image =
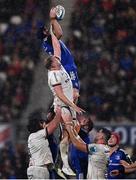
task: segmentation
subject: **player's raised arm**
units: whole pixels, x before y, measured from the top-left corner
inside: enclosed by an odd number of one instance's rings
[[[70,124],[66,123],[65,125],[67,130],[69,134],[70,139],[74,146],[78,149],[84,152],[88,152],[87,145],[80,137],[74,130],[73,126]]]
[[[60,85],[56,86],[54,86],[55,94],[56,92],[57,97],[61,100],[67,105],[73,108],[78,114],[82,114],[82,112],[86,112],[81,108],[79,107],[68,99],[64,94],[62,88],[62,86]]]
[[[62,37],[63,33],[62,29],[60,25],[56,19],[56,9],[54,8],[53,7],[50,11],[50,22],[53,28],[53,32],[54,32],[56,37],[58,38],[56,39],[60,39]]]
[[[60,44],[57,38],[54,34],[52,30],[52,26],[51,25],[50,29],[52,41],[53,48],[54,52],[54,56],[60,59],[61,59],[61,51]]]
[[[47,132],[49,135],[52,134],[55,129],[56,129],[60,122],[61,118],[61,108],[59,107],[57,107],[56,113],[54,114],[56,114],[53,120],[47,124],[46,124],[44,128],[48,131]]]

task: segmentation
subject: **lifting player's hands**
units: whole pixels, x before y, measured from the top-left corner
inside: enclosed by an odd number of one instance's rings
[[[61,119],[61,107],[59,106],[57,106],[55,113],[55,115],[56,117]]]
[[[86,111],[76,105],[74,103],[73,108],[78,114],[82,114]]]
[[[52,8],[51,8],[49,16],[50,16],[50,19],[55,19],[56,17],[56,8],[54,7]]]

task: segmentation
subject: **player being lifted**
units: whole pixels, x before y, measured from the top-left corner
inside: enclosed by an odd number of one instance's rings
[[[72,82],[73,92],[73,101],[76,103],[78,99],[79,95],[79,83],[77,71],[77,68],[74,61],[74,57],[72,55],[70,51],[66,46],[60,39],[63,33],[61,27],[56,18],[56,9],[54,8],[53,7],[50,11],[50,26],[51,24],[55,35],[59,41],[59,43],[61,50],[60,57],[61,55],[61,63],[70,77]],[[44,50],[47,54],[52,55],[54,54],[54,51],[52,42],[51,35],[48,29],[44,26],[43,26],[39,29],[38,34],[38,38],[42,40],[42,46]],[[64,145],[62,141],[60,144],[60,147],[61,155],[63,162],[64,165],[66,166],[68,158],[66,151],[65,144]],[[64,167],[63,169],[67,175],[72,175],[72,170],[71,172],[69,167],[69,172],[66,172],[65,168]],[[76,115],[72,118],[76,119]],[[63,151],[63,155],[62,153]]]
[[[65,69],[66,71],[69,75],[71,79],[73,88],[73,94],[74,102],[76,102],[79,96],[79,81],[77,72],[77,68],[74,61],[74,57],[72,55],[70,51],[66,46],[60,39],[61,38],[63,33],[62,30],[62,29],[56,18],[56,13],[55,8],[52,8],[50,11],[50,25],[52,25],[53,31],[55,35],[59,41],[60,46],[61,50],[60,57],[61,55],[61,63]],[[48,29],[44,26],[42,26],[39,30],[37,34],[39,39],[41,39],[43,41],[42,44],[43,50],[49,55],[53,55],[54,53],[53,46],[51,38],[51,33],[50,35],[49,29]]]
[[[50,88],[53,93],[54,97],[54,103],[53,101],[54,107],[55,110],[56,108],[56,106],[61,106],[62,117],[64,124],[69,122],[70,124],[75,117],[75,112],[76,112],[80,114],[85,111],[83,110],[74,103],[73,102],[73,89],[71,80],[69,75],[65,70],[61,64],[61,53],[60,44],[58,40],[52,31],[51,36],[51,37],[54,53],[55,54],[49,57],[49,58],[45,60],[45,66],[48,70],[48,83]],[[60,148],[62,160],[63,160],[63,167],[62,169],[65,174],[72,175],[74,175],[73,171],[69,167],[67,154],[63,153],[63,149],[67,149],[68,147],[68,136],[64,136],[64,137],[60,144],[61,144],[61,148]]]

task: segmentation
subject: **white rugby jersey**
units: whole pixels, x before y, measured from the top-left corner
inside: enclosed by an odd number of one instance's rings
[[[62,87],[63,92],[66,97],[71,101],[73,102],[73,88],[71,80],[69,75],[63,67],[62,65],[60,70],[58,70],[48,71],[48,84],[54,96],[54,106],[58,105],[61,106],[65,106],[65,104],[57,97],[53,87],[60,84]]]
[[[28,140],[28,147],[30,155],[30,164],[34,166],[39,166],[51,163],[53,163],[52,155],[50,150],[49,145],[47,138],[46,130],[44,129],[38,131],[34,133],[32,133],[30,134]]]
[[[101,144],[89,144],[88,147],[88,154],[89,152],[88,159],[89,157],[88,162],[88,176],[87,174],[88,179],[105,179],[105,175],[107,168],[108,161],[109,155],[109,147],[107,145]]]

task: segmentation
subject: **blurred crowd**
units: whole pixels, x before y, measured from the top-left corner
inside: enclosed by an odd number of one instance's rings
[[[75,57],[78,68],[80,81],[81,81],[80,102],[81,106],[91,113],[93,119],[104,121],[124,122],[129,121],[135,121],[136,119],[135,103],[136,93],[136,31],[136,1],[130,0],[77,0],[75,4],[74,10],[72,14],[70,27],[71,29],[71,35],[67,42]]]
[[[93,120],[121,122],[128,121],[135,121],[136,119],[135,103],[136,93],[136,40],[136,1],[132,0],[77,0],[72,14],[70,27],[71,31],[71,36],[68,38],[67,43],[74,55],[77,63],[81,87],[79,104],[90,113]],[[40,45],[35,35],[36,26],[41,23],[40,20],[47,17],[49,5],[49,1],[20,0],[18,1],[12,0],[12,4],[2,5],[1,3],[0,28],[0,122],[12,122],[13,119],[19,118],[28,101],[31,85],[33,81],[33,75],[34,69],[39,59]],[[18,145],[13,148],[12,145],[7,144],[4,148],[0,150],[0,179],[22,179],[26,178],[26,168],[28,165],[27,153],[22,145]],[[136,160],[135,155],[131,159]],[[135,148],[132,154],[135,154]]]
[[[4,148],[0,150],[0,179],[27,179],[26,173],[26,169],[28,165],[28,156],[26,152],[25,146],[20,144],[18,144],[14,146],[10,143],[7,143],[4,147]]]
[[[39,27],[42,19],[43,21],[47,16],[48,11],[49,7],[49,1],[21,0],[14,0],[10,1],[4,0],[0,2],[1,9],[0,20],[0,122],[7,122],[12,123],[18,120],[23,110],[27,106],[30,91],[33,80],[34,69],[36,65],[39,60],[40,50],[40,45],[35,34],[38,25]],[[0,179],[26,179],[26,169],[28,166],[28,157],[27,152],[24,145],[19,144],[15,145],[8,143],[4,147],[0,149]]]
[[[26,107],[28,100],[31,86],[33,79],[33,74],[36,63],[39,61],[40,45],[35,35],[36,27],[40,24],[40,20],[46,18],[49,6],[49,1],[41,1],[27,0],[23,1],[21,0],[17,1],[13,0],[14,1],[4,1],[0,2],[1,7],[0,24],[0,95],[1,93],[0,100],[0,122],[11,122],[16,119],[20,117],[22,110]]]

